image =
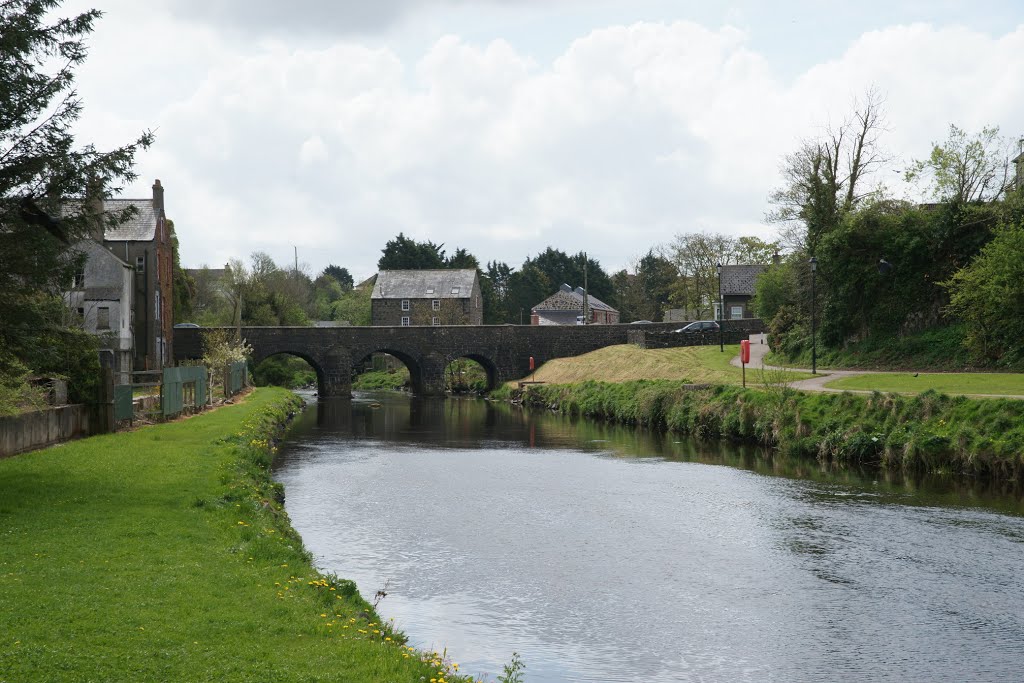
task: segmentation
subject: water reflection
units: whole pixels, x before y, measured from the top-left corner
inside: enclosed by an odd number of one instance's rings
[[[786,460],[751,448],[725,448],[627,428],[601,425],[474,400],[425,400],[363,395],[349,401],[326,401],[302,415],[276,466],[293,520],[322,567],[355,580],[366,595],[391,580],[382,615],[395,618],[418,645],[448,647],[469,672],[496,674],[514,649],[524,654],[529,681],[590,681],[991,680],[1014,679],[1024,661],[1024,586],[1018,570],[1024,561],[1024,519],[993,512],[1021,513],[1021,499],[952,479],[918,480],[826,470],[811,462]]]

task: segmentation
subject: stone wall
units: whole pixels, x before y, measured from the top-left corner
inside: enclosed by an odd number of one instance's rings
[[[0,417],[0,457],[7,456],[56,444],[72,439],[91,435],[89,411],[86,405],[68,405],[11,416]]]
[[[726,344],[736,344],[754,334],[761,334],[766,330],[762,320],[753,318],[748,319],[719,321],[723,332],[706,332],[691,334],[673,332],[669,330],[633,330],[628,334],[629,342],[645,349],[673,348],[677,347],[707,345],[719,345],[722,338]],[[673,329],[678,329],[678,323],[673,323]]]

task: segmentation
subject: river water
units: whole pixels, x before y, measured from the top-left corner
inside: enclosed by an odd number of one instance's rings
[[[1016,492],[987,490],[961,481],[905,481],[823,472],[816,463],[767,460],[758,453],[534,412],[472,399],[426,400],[383,394],[311,403],[291,432],[274,469],[286,489],[286,508],[321,569],[356,581],[365,598],[387,586],[378,611],[408,634],[412,645],[447,651],[465,673],[497,676],[516,650],[526,663],[526,681],[1024,681],[1024,506]]]

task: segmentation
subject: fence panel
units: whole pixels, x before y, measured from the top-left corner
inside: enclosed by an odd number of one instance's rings
[[[183,366],[185,367],[167,368],[163,369],[163,380],[161,390],[161,409],[165,418],[175,416],[181,413],[185,407],[185,384],[194,385],[194,392],[190,391],[193,404],[189,407],[202,406],[206,395],[206,368],[199,366]]]
[[[133,387],[130,383],[123,385],[116,385],[113,387],[114,403],[114,418],[115,422],[133,419],[134,406],[133,405]]]
[[[226,373],[225,380],[225,393],[227,397],[233,396],[241,391],[245,386],[247,375],[247,367],[245,361],[238,361],[230,364]]]

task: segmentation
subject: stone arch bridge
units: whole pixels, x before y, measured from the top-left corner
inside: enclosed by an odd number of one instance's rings
[[[486,371],[490,389],[503,382],[521,378],[529,374],[529,358],[534,356],[537,367],[551,359],[578,355],[607,346],[628,343],[644,332],[670,330],[681,326],[679,322],[642,325],[538,326],[497,325],[481,326],[370,327],[242,327],[242,336],[253,349],[253,362],[257,363],[276,354],[290,354],[306,360],[316,372],[320,396],[348,396],[351,392],[352,369],[374,353],[386,353],[396,357],[408,367],[414,393],[422,395],[442,395],[444,391],[444,372],[449,363],[460,358],[468,358],[478,362]],[[201,334],[204,328],[174,328],[174,359],[181,361],[200,358],[202,354]],[[727,321],[725,328],[726,343],[736,343],[750,333],[761,331],[760,320]],[[693,338],[691,343],[717,343],[717,334],[714,340]]]

